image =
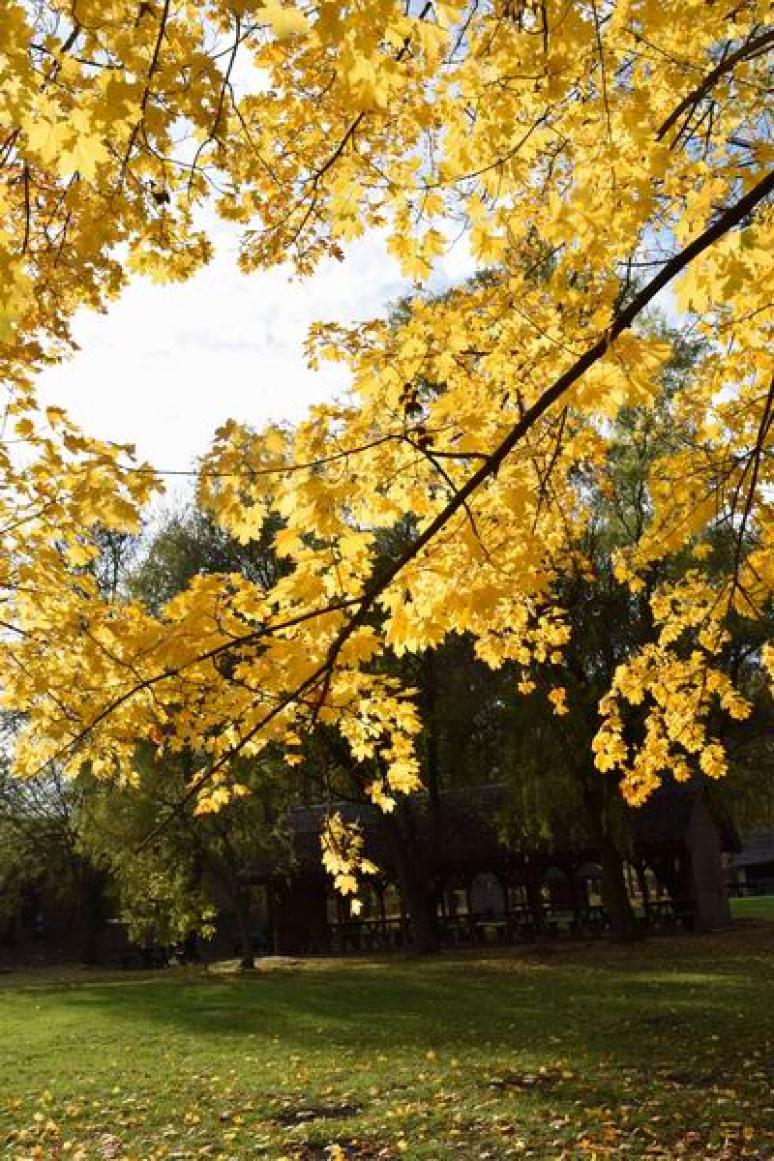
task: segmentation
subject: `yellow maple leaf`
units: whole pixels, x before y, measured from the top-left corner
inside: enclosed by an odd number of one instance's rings
[[[284,41],[297,37],[308,35],[310,28],[309,23],[305,15],[294,6],[284,6],[274,0],[272,0],[261,9],[259,14],[269,25],[277,40]]]
[[[60,166],[62,172],[76,171],[87,180],[92,180],[95,176],[97,167],[109,160],[109,153],[103,141],[97,136],[79,134],[70,148],[62,152]]]

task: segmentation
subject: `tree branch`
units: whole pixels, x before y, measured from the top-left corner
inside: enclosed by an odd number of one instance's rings
[[[724,73],[731,71],[740,61],[752,59],[766,51],[770,45],[774,44],[774,29],[770,29],[760,35],[748,41],[733,53],[724,58],[704,79],[699,85],[686,96],[661,125],[656,134],[656,140],[661,141],[682,114],[697,104],[714,86]]]
[[[617,337],[629,328],[659,292],[706,250],[743,220],[761,201],[774,192],[774,173],[768,175],[736,202],[720,214],[712,224],[663,266],[660,272],[617,314],[604,334],[525,411],[506,437],[428,525],[389,566],[374,576],[356,603],[356,611],[331,644],[325,657],[302,682],[290,691],[239,740],[199,775],[167,819],[162,819],[144,839],[139,849],[143,849],[193,798],[277,716],[329,677],[347,641],[366,621],[378,598],[405,568],[440,532],[483,484],[496,475],[501,465],[541,417],[593,366],[603,357]]]

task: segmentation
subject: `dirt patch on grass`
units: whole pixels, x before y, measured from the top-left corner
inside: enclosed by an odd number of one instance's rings
[[[340,1120],[352,1118],[362,1113],[362,1107],[354,1104],[327,1104],[312,1106],[302,1106],[282,1111],[273,1118],[276,1124],[283,1127],[295,1126],[319,1120]]]
[[[519,1072],[511,1071],[503,1073],[489,1079],[487,1087],[494,1090],[539,1091],[545,1091],[575,1079],[575,1074],[568,1070],[548,1068],[542,1068],[534,1072]]]

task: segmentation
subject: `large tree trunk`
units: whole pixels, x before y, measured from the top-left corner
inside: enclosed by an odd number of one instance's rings
[[[435,887],[427,881],[426,877],[410,873],[401,876],[401,884],[407,908],[410,934],[413,950],[418,954],[426,955],[437,952],[439,948],[439,936],[437,918],[437,901]]]
[[[391,849],[392,856],[391,860],[397,874],[398,882],[407,915],[409,939],[412,949],[419,954],[431,954],[439,949],[439,937],[437,915],[437,888],[425,860],[420,836],[422,827],[417,825],[413,803],[403,802],[393,815],[384,815],[382,821],[383,831]]]
[[[81,960],[85,965],[94,966],[101,962],[102,944],[102,937],[105,921],[105,891],[106,879],[103,872],[94,868],[88,863],[82,863],[79,872],[79,910],[81,941]]]
[[[420,685],[420,702],[425,726],[423,780],[428,795],[426,818],[416,826],[417,819],[409,807],[409,828],[408,839],[403,845],[403,857],[400,862],[402,889],[409,916],[411,938],[415,952],[419,954],[431,954],[438,951],[440,944],[438,917],[438,889],[427,863],[422,847],[424,838],[430,852],[437,855],[442,843],[441,775],[438,739],[438,686],[436,670],[437,654],[429,649],[422,658],[422,679]]]
[[[234,892],[233,901],[241,945],[240,969],[250,971],[255,970],[255,958],[252,945],[250,922],[250,902],[239,893]]]
[[[592,768],[585,773],[583,788],[583,795],[591,836],[600,853],[602,872],[601,889],[603,904],[609,920],[613,937],[620,942],[632,942],[637,936],[638,932],[636,920],[629,897],[624,872],[624,858],[621,851],[620,830],[622,804],[618,796],[619,792],[617,784]]]
[[[629,897],[624,874],[624,862],[614,843],[607,834],[602,836],[601,855],[602,877],[601,888],[603,903],[610,922],[613,937],[620,942],[631,942],[637,937],[637,927],[636,920]]]

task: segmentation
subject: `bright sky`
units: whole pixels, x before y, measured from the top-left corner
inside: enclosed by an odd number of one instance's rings
[[[162,286],[138,279],[104,315],[84,311],[75,319],[74,334],[80,349],[67,363],[45,371],[38,384],[43,402],[62,404],[89,435],[136,444],[138,453],[160,469],[185,470],[206,449],[215,429],[229,417],[259,426],[268,420],[298,419],[308,405],[347,390],[346,371],[337,364],[312,373],[304,363],[303,346],[308,325],[317,319],[347,321],[374,317],[411,289],[377,236],[366,237],[351,246],[345,262],[326,261],[310,279],[298,280],[286,268],[244,276],[235,268],[236,239],[225,225],[215,228],[217,253],[213,262],[188,283]],[[438,275],[440,286],[467,274],[471,268],[463,249],[453,248]]]
[[[236,267],[237,236],[232,226],[217,221],[210,231],[217,249],[213,262],[187,283],[159,286],[139,277],[105,315],[83,310],[75,319],[73,332],[80,349],[65,363],[49,369],[38,380],[42,402],[62,404],[87,433],[104,439],[135,444],[139,455],[161,470],[187,471],[208,447],[215,429],[229,417],[260,427],[267,421],[298,420],[310,404],[347,391],[347,371],[338,363],[313,372],[306,365],[302,351],[309,324],[316,320],[355,321],[386,313],[390,305],[412,290],[378,236],[371,234],[350,245],[344,262],[325,261],[312,277],[299,281],[288,267],[243,276]],[[474,267],[464,238],[439,263],[431,285],[437,290],[470,276]],[[671,321],[677,321],[669,291],[657,299]]]

